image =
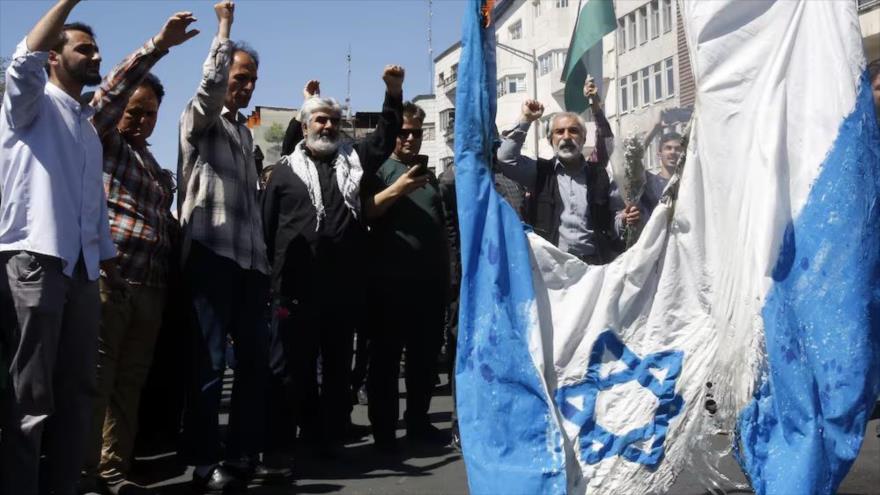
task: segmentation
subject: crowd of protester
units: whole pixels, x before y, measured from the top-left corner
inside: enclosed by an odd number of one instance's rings
[[[138,431],[177,436],[179,459],[194,468],[192,483],[198,491],[216,493],[242,488],[255,479],[290,482],[290,454],[297,443],[333,461],[360,431],[350,420],[354,401],[366,399],[375,447],[380,454],[397,455],[401,449],[395,430],[400,416],[398,386],[402,356],[405,360],[406,436],[410,442],[444,445],[457,442],[457,423],[449,433],[433,426],[428,414],[443,346],[447,349],[450,377],[454,376],[458,291],[461,281],[454,164],[436,178],[420,153],[425,111],[403,99],[404,68],[390,64],[381,75],[386,88],[378,125],[367,137],[354,141],[341,132],[342,108],[336,100],[321,95],[319,81],[308,81],[298,118],[290,122],[280,162],[264,166],[243,113],[255,89],[261,58],[248,44],[230,40],[236,6],[230,0],[216,3],[217,29],[195,93],[180,117],[177,178],[157,161],[147,146],[165,93],[161,82],[149,71],[175,47],[198,35],[191,12],[174,13],[159,31],[101,79],[101,54],[90,26],[66,21],[78,0],[58,0],[18,45],[7,71],[7,87],[0,114],[0,259],[7,275],[0,278],[0,359],[3,363],[0,435],[0,494],[151,493],[129,480]],[[545,110],[539,101],[525,101],[519,123],[499,135],[493,173],[497,189],[537,233],[587,264],[606,264],[623,250],[622,229],[647,221],[682,153],[682,138],[673,132],[660,137],[659,171],[648,174],[640,205],[623,204],[607,171],[612,133],[593,83],[585,88],[596,130],[596,147],[584,157],[588,126],[578,113],[553,114],[548,135],[554,157],[534,160],[520,154],[526,133]],[[225,438],[218,423],[226,368],[235,369]],[[83,95],[83,87],[98,85],[93,96]],[[880,78],[872,71],[877,98]]]

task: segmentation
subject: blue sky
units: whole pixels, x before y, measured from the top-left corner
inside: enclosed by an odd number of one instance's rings
[[[407,98],[430,92],[430,69],[427,38],[428,0],[239,0],[236,4],[236,17],[231,38],[248,41],[260,53],[261,63],[257,88],[247,113],[256,105],[299,107],[302,87],[309,78],[322,81],[322,94],[344,100],[346,88],[346,53],[350,44],[352,53],[352,106],[355,111],[376,111],[380,107],[384,86],[380,78],[383,67],[390,63],[402,64],[407,70],[404,92]],[[167,93],[160,110],[159,122],[151,140],[154,155],[165,168],[177,169],[177,118],[196,88],[211,39],[217,29],[211,0],[87,0],[77,6],[69,19],[89,23],[95,30],[103,58],[102,74],[157,32],[173,12],[189,10],[196,15],[201,34],[184,45],[175,48],[158,63],[154,71],[163,81]],[[9,57],[30,28],[54,2],[41,0],[0,0],[0,54]],[[460,25],[465,0],[435,0],[433,22],[434,54],[438,54],[460,38]]]

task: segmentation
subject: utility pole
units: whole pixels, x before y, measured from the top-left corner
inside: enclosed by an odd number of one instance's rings
[[[501,49],[531,63],[532,67],[532,99],[537,100],[537,83],[538,61],[536,57],[535,51],[533,48],[531,53],[518,49],[500,42],[496,42],[496,46]],[[538,159],[539,141],[539,137],[538,126],[534,130],[534,141],[535,159]]]

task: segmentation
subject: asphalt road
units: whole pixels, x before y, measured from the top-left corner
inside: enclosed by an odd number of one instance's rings
[[[377,454],[371,445],[371,437],[365,436],[362,440],[349,444],[339,458],[332,460],[316,458],[306,453],[300,453],[294,461],[295,485],[250,488],[249,493],[260,495],[344,493],[349,494],[467,494],[467,484],[464,465],[460,453],[448,448],[429,448],[410,446],[405,443],[403,460]],[[876,420],[869,423],[865,441],[858,459],[840,488],[839,495],[880,495],[880,439],[877,435],[880,421]],[[179,467],[173,452],[147,459],[140,459],[135,466],[137,476],[140,481],[156,489],[162,495],[192,494],[188,484],[192,472]],[[432,419],[439,428],[449,429],[452,400],[446,386],[439,388],[432,405]],[[684,472],[669,493],[677,495],[700,495],[712,493],[697,480],[692,472]],[[745,479],[734,461],[726,457],[722,462],[722,472],[735,483],[744,483]],[[353,421],[360,425],[368,425],[365,406],[355,406]],[[747,489],[739,489],[732,485],[722,486],[726,493],[753,493]],[[405,435],[401,428],[397,436]]]

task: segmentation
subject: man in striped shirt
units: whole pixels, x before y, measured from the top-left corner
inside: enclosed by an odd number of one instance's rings
[[[192,358],[194,372],[185,411],[183,456],[195,467],[193,478],[195,488],[205,491],[221,491],[244,485],[249,477],[261,474],[255,461],[263,445],[265,389],[268,378],[268,326],[266,320],[269,283],[269,273],[258,198],[258,177],[255,165],[253,137],[240,110],[247,107],[256,85],[259,57],[253,49],[229,39],[234,10],[233,1],[222,1],[215,5],[218,27],[196,93],[181,116],[178,180],[184,263],[183,275],[187,283],[198,328]],[[225,453],[221,453],[218,418],[224,373],[227,339],[232,336],[236,361],[229,425]]]

